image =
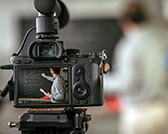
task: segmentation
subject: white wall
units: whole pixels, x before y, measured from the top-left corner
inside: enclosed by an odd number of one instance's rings
[[[70,10],[71,16],[73,18],[91,18],[104,17],[102,18],[109,17],[115,17],[119,15],[122,11],[122,7],[124,4],[126,0],[68,0],[64,0],[65,4],[66,3]]]

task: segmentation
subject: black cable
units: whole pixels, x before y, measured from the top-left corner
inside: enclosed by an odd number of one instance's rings
[[[0,89],[0,95],[1,97],[5,97],[9,91],[11,93],[12,88],[13,80],[13,74],[10,79],[3,90],[1,91]],[[12,100],[12,96],[13,98],[12,94],[10,94],[10,100]]]
[[[0,69],[5,70],[9,70],[13,69],[13,65],[9,64],[11,65],[4,65],[0,66]]]
[[[33,27],[29,29],[25,35],[20,47],[17,53],[15,54],[18,55],[19,55],[23,48],[28,37],[31,32],[37,28],[35,27]]]

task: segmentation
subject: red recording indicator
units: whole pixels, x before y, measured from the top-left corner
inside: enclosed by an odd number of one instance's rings
[[[47,97],[43,97],[44,100],[49,100],[51,99]]]
[[[110,65],[107,63],[106,62],[103,66],[103,73],[106,74],[110,71]]]

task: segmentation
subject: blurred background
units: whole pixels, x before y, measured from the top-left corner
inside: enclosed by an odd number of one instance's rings
[[[93,52],[101,51],[106,48],[108,55],[108,61],[112,67],[112,61],[114,54],[115,49],[118,42],[123,36],[123,32],[118,24],[118,21],[128,0],[67,0],[63,0],[67,6],[69,10],[70,16],[70,20],[69,24],[60,31],[60,39],[64,41],[64,48],[79,48],[83,52]],[[10,60],[11,54],[17,51],[27,30],[35,25],[35,19],[37,16],[37,12],[34,8],[33,0],[0,0],[0,15],[1,19],[0,24],[0,65],[9,64]],[[120,113],[120,108],[122,104],[121,99],[114,93],[109,93],[105,88],[105,103],[103,107],[88,108],[88,112],[92,115],[92,119],[89,125],[89,129],[88,134],[118,134],[118,130],[120,126],[118,124],[118,120]],[[23,114],[27,109],[19,109],[13,108],[12,104],[7,97],[5,98],[0,98],[0,134],[16,134],[18,133],[17,129],[11,129],[6,125],[10,121],[17,121],[19,116]],[[0,71],[0,89],[3,89],[10,77],[11,71]],[[168,0],[159,0],[159,2],[162,6],[162,15],[167,22],[168,20]],[[27,44],[33,41],[35,34],[36,33],[32,33],[30,38],[28,39]],[[149,5],[154,1],[150,0],[145,4]],[[155,7],[150,6],[151,9]]]

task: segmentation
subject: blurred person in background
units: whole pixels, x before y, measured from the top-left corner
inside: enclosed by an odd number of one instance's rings
[[[143,1],[132,1],[127,5],[121,20],[120,23],[124,33],[124,37],[123,37],[117,46],[116,53],[114,59],[113,69],[111,73],[105,77],[105,91],[109,93],[113,93],[119,95],[123,101],[120,115],[119,126],[119,132],[122,134],[168,134],[168,126],[167,128],[168,120],[168,27],[161,17],[160,3],[159,5],[160,0],[154,0],[147,1],[141,0]]]

